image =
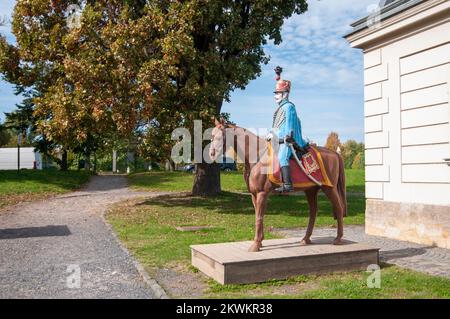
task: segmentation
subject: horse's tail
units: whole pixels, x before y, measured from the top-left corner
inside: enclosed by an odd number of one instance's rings
[[[347,206],[346,191],[345,170],[344,162],[341,155],[339,154],[338,153],[339,163],[339,174],[337,186],[337,190],[340,198],[341,204],[343,211],[343,217],[347,216]]]

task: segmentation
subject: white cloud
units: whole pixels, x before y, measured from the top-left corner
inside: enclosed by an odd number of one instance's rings
[[[4,15],[11,16],[14,7],[16,2],[15,0],[2,0],[0,3],[0,15]]]
[[[379,0],[311,0],[309,4],[309,10],[304,14],[292,17],[285,22],[282,32],[283,40],[282,45],[276,46],[270,44],[266,46],[266,53],[272,57],[268,65],[263,67],[262,77],[251,83],[246,91],[232,93],[232,103],[224,105],[224,111],[231,112],[232,117],[239,125],[250,127],[266,127],[271,125],[272,117],[275,106],[271,92],[275,85],[273,68],[278,65],[284,67],[283,78],[292,80],[293,90],[290,98],[295,104],[302,123],[304,136],[320,143],[324,143],[329,132],[336,131],[340,134],[341,140],[354,139],[362,142],[364,134],[363,122],[363,80],[362,53],[355,49],[352,49],[343,37],[351,29],[350,24],[367,14],[367,7],[372,4],[377,4]]]
[[[284,42],[279,46],[267,45],[267,52],[272,58],[268,66],[264,70],[264,75],[271,75],[273,68],[277,65],[283,66],[285,70],[284,77],[293,81],[302,87],[314,87],[327,88],[335,90],[342,89],[353,91],[358,91],[362,81],[361,62],[361,53],[356,50],[350,48],[343,36],[350,28],[352,22],[366,14],[368,6],[379,3],[375,0],[364,0],[360,1],[350,0],[341,1],[336,0],[320,1],[309,1],[309,9],[305,14],[293,16],[285,22],[282,33]]]
[[[16,1],[14,0],[1,0],[0,3],[0,18],[3,23],[5,19],[8,22],[4,25],[0,25],[0,34],[1,34],[5,36],[9,42],[15,42],[15,38],[12,33],[11,30],[10,20],[12,19],[12,15],[13,11]]]

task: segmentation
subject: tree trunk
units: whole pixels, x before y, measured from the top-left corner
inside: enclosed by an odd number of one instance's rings
[[[61,171],[67,171],[68,169],[68,156],[67,151],[65,148],[62,153],[61,166],[60,165]]]
[[[220,174],[220,164],[214,163],[210,164],[203,162],[196,165],[196,174],[192,190],[192,195],[197,196],[216,196],[221,193]],[[216,113],[220,115],[221,109],[223,103],[223,99],[219,99],[216,104]]]
[[[97,174],[97,160],[96,151],[94,151],[94,161],[93,170],[94,174]]]
[[[174,161],[173,161],[169,158],[170,159],[166,159],[165,164],[165,170],[168,171],[172,172],[176,170],[176,166]]]
[[[113,160],[112,169],[113,173],[117,173],[117,151],[115,150],[113,150]]]
[[[17,149],[17,172],[20,173],[20,143],[18,140]]]
[[[90,156],[91,158],[90,154],[91,156],[90,151],[89,153],[85,155],[85,170],[88,171],[91,169],[91,161]]]
[[[171,171],[175,171],[176,170],[176,166],[174,161],[170,159],[167,161],[169,161],[170,169]]]
[[[196,173],[193,187],[192,191],[192,195],[197,196],[215,196],[221,194],[220,177],[220,165],[216,163],[211,164],[205,163],[196,164]]]

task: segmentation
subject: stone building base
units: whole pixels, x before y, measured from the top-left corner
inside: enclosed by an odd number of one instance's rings
[[[381,236],[418,243],[422,244],[450,249],[450,206],[444,206],[409,203],[389,202],[381,200],[366,199],[365,230],[367,234]]]

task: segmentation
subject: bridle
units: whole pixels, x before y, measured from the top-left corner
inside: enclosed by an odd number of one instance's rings
[[[221,155],[225,155],[226,145],[226,135],[227,135],[226,131],[229,127],[230,129],[230,123],[226,122],[224,122],[217,124],[215,127],[218,129],[222,132],[222,150],[223,154]]]

